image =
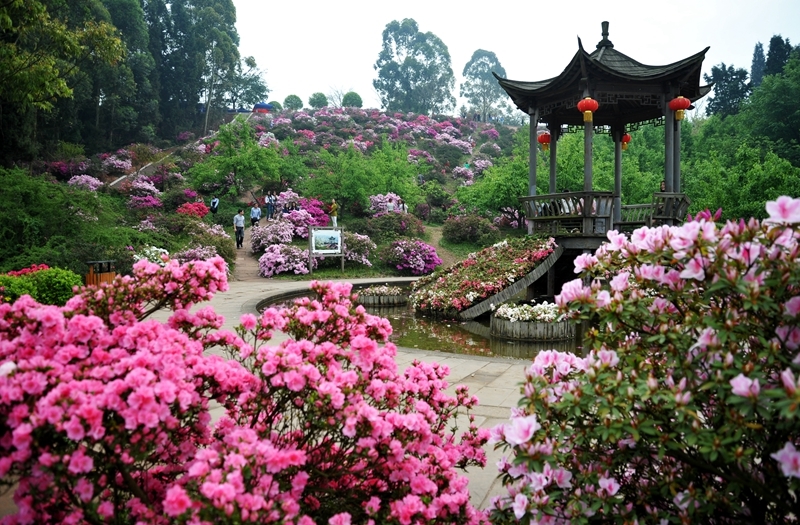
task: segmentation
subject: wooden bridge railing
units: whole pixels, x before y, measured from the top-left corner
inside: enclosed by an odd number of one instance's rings
[[[532,224],[533,233],[542,233],[552,235],[604,235],[611,223],[613,203],[613,194],[609,192],[566,192],[562,193],[523,197],[519,199],[525,208],[526,217]]]

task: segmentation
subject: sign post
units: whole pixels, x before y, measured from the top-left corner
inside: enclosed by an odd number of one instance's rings
[[[309,274],[313,274],[313,257],[341,257],[341,270],[344,271],[344,263],[345,259],[343,249],[343,232],[342,228],[325,227],[321,228],[314,228],[309,225]]]

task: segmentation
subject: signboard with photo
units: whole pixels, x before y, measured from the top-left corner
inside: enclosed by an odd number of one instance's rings
[[[311,229],[311,251],[313,255],[322,254],[342,254],[342,237],[340,229]]]

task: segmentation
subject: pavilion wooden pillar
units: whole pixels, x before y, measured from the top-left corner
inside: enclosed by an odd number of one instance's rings
[[[592,178],[593,172],[593,160],[592,156],[593,140],[593,121],[584,122],[584,192],[591,192],[593,184]],[[582,232],[593,232],[593,222],[591,216],[591,212],[593,204],[590,197],[586,196],[583,208],[583,215],[584,213],[582,228]],[[589,96],[587,92],[583,96]]]
[[[669,107],[667,97],[672,98],[671,93],[667,94],[662,94],[662,107],[664,108],[665,122],[665,166],[664,179],[667,192],[673,192],[674,148],[674,139],[675,135],[674,130],[674,113]]]
[[[673,191],[677,193],[681,193],[681,121],[676,119],[675,124],[673,150],[673,171],[672,180]]]
[[[538,145],[537,139],[538,117],[538,108],[529,108],[530,121],[529,144],[529,189],[528,196],[536,196],[537,176],[537,167]]]
[[[548,127],[551,137],[550,146],[550,170],[549,193],[557,193],[557,147],[560,129],[560,125],[551,125]]]
[[[614,142],[614,198],[612,223],[608,229],[614,229],[614,225],[621,221],[621,182],[622,160],[622,137],[624,133],[624,128],[617,128],[612,128],[612,135]]]

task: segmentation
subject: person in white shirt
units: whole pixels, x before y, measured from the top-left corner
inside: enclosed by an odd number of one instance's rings
[[[237,215],[235,215],[233,219],[233,223],[235,228],[235,236],[236,240],[237,248],[241,248],[243,246],[244,236],[244,213],[243,209],[239,209]]]

